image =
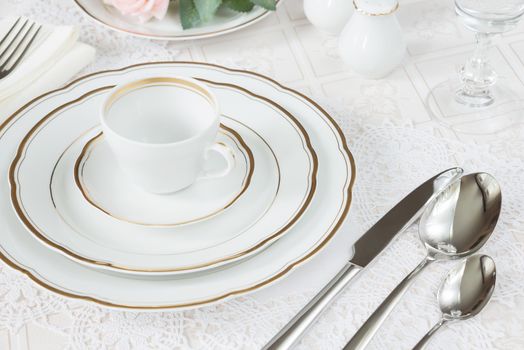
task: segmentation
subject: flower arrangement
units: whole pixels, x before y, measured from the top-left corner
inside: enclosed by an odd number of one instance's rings
[[[185,30],[205,23],[212,19],[219,8],[224,7],[243,13],[251,11],[255,5],[262,7],[268,10],[276,10],[276,0],[103,0],[105,3],[114,7],[123,15],[135,18],[141,23],[146,22],[154,18],[160,20],[164,18],[171,3],[178,1],[179,11],[182,26]]]

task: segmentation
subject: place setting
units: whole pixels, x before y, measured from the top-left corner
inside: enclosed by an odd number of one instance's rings
[[[226,339],[214,348],[257,348],[272,350],[327,347],[308,344],[308,335],[347,292],[360,286],[359,279],[373,278],[373,268],[409,230],[417,229],[418,239],[411,247],[426,256],[392,286],[380,289],[380,303],[367,305],[365,300],[353,300],[369,313],[350,315],[355,331],[340,336],[336,347],[350,350],[371,349],[382,329],[399,325],[388,324],[391,314],[402,313],[401,302],[410,303],[409,291],[438,267],[447,270],[431,300],[442,316],[435,320],[421,310],[421,316],[433,326],[390,348],[429,349],[440,341],[439,334],[465,323],[457,321],[480,317],[501,285],[497,272],[504,271],[506,262],[487,243],[500,240],[505,223],[507,180],[492,169],[469,163],[450,147],[438,149],[453,162],[429,164],[436,153],[430,149],[407,152],[402,138],[394,138],[399,128],[388,119],[379,125],[360,121],[363,101],[357,99],[348,115],[337,114],[335,93],[345,94],[342,87],[328,88],[349,76],[350,88],[363,91],[374,83],[371,113],[389,102],[388,90],[403,73],[412,74],[418,59],[409,50],[397,13],[403,4],[395,0],[335,2],[306,0],[292,6],[281,0],[198,1],[72,0],[66,5],[85,18],[83,26],[48,25],[21,15],[0,19],[0,108],[5,116],[0,122],[0,189],[0,260],[33,284],[62,300],[116,315],[168,315],[206,317],[206,310],[218,310],[231,302],[254,300],[262,293],[285,296],[285,286],[300,292],[306,279],[325,281],[298,307],[277,322],[278,309],[268,306],[264,315],[254,309],[245,319],[270,321],[272,329],[256,342],[230,345]],[[340,76],[316,75],[317,56],[303,56],[300,74],[319,85],[282,81],[275,76],[282,58],[274,58],[266,75],[250,52],[239,68],[205,56],[212,43],[247,42],[258,26],[241,36],[241,29],[259,21],[263,29],[268,17],[276,19],[285,36],[291,35],[280,21],[286,17],[298,38],[285,49],[301,51],[301,25],[320,32],[319,37],[338,40],[337,59],[346,66]],[[500,96],[490,91],[496,76],[488,62],[481,41],[459,74],[458,88],[450,90],[446,81],[417,95],[431,119],[443,90],[471,122],[474,114],[484,126],[493,106],[472,101]],[[97,69],[98,49],[82,29],[102,25],[112,39],[129,34],[142,40],[175,41],[190,53],[190,59],[165,59]],[[456,0],[453,8],[479,40],[492,24],[502,32],[514,28],[521,16],[507,17],[509,9],[524,10],[524,1],[510,2],[493,23],[493,8]],[[392,130],[389,150],[365,137],[378,130]],[[410,189],[394,203],[386,188],[393,182]],[[380,168],[385,160],[401,152],[412,163]],[[433,134],[447,134],[443,126],[456,115],[410,124],[429,128],[443,118],[447,119]],[[426,178],[417,184],[410,178],[401,179],[419,164]],[[383,186],[364,188],[375,193],[368,198],[360,187],[370,183],[368,168]],[[346,254],[327,257],[325,252],[343,243]],[[373,213],[373,223],[365,227],[360,220],[366,210]],[[372,202],[381,190],[389,208]],[[373,157],[365,157],[363,144],[378,150]],[[180,349],[198,348],[190,336]],[[90,348],[88,342],[77,342],[69,348]],[[303,19],[294,19],[295,11],[303,9]],[[415,105],[413,94],[401,103]],[[466,338],[456,348],[469,349]],[[511,22],[511,28],[500,29],[504,22]],[[488,143],[483,150],[498,151]],[[129,348],[141,348],[129,340]],[[413,87],[422,83],[412,77]]]
[[[11,203],[14,209],[12,226],[25,227],[26,239],[45,244],[29,255],[22,252],[29,247],[12,240],[13,247],[39,267],[40,282],[70,295],[74,289],[69,282],[71,274],[82,274],[82,288],[74,292],[76,297],[94,299],[103,304],[137,309],[181,307],[211,302],[269,283],[278,278],[282,269],[296,264],[319,245],[325,244],[333,233],[332,222],[343,218],[354,175],[351,154],[341,147],[345,141],[329,117],[308,100],[290,91],[277,91],[274,83],[254,75],[196,63],[167,63],[142,65],[112,72],[91,75],[48,97],[44,103],[14,117],[3,139],[16,149],[16,159],[9,160]],[[336,194],[339,199],[320,211],[319,191]],[[299,242],[293,236],[299,226],[307,224],[306,217],[318,230],[312,230],[309,237],[301,232]],[[180,111],[175,120],[163,113],[167,109]],[[122,289],[106,288],[108,281],[118,281]],[[279,262],[269,250],[285,251]],[[256,87],[271,97],[262,97],[251,91]],[[274,100],[305,117],[300,119]],[[107,84],[116,80],[125,82],[115,87]],[[31,172],[36,166],[41,170],[38,176]],[[138,124],[130,128],[130,119]],[[91,281],[85,290],[85,278]],[[123,197],[114,202],[120,191]],[[232,82],[249,86],[249,90]],[[279,133],[271,132],[276,125]]]

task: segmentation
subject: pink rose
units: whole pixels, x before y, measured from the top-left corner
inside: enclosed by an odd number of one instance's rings
[[[147,21],[154,17],[158,19],[162,19],[166,14],[169,4],[169,0],[103,0],[106,4],[114,6],[122,15],[127,16],[136,17],[142,23]]]

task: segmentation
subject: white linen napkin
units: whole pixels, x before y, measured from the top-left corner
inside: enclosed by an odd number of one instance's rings
[[[44,25],[35,41],[17,67],[8,75],[0,80],[0,122],[4,120],[23,105],[35,97],[57,87],[61,86],[93,60],[95,53],[95,49],[88,45],[78,42],[78,33],[75,27],[69,26],[56,26]],[[3,38],[16,19],[11,17],[0,21],[0,38]]]

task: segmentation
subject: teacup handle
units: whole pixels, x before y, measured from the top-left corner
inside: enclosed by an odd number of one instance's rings
[[[205,155],[206,160],[209,156],[209,152],[215,152],[223,157],[227,164],[225,168],[216,170],[208,171],[204,172],[201,176],[198,177],[198,180],[210,179],[219,178],[225,176],[231,172],[234,167],[235,163],[234,152],[226,144],[222,143],[215,143],[207,149]]]

